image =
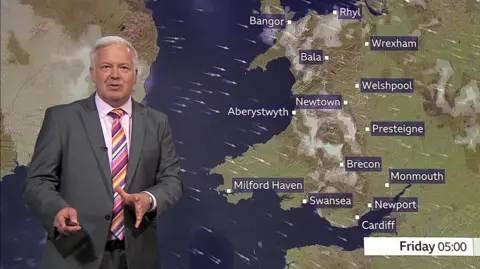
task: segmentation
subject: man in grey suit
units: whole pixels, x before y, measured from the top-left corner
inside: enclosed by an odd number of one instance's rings
[[[48,232],[41,269],[159,269],[159,249],[157,243],[156,227],[157,219],[166,213],[181,197],[183,187],[178,175],[179,163],[175,150],[170,126],[166,115],[134,101],[130,95],[137,78],[138,54],[130,43],[120,37],[108,36],[99,39],[92,51],[90,72],[97,91],[91,97],[68,104],[48,108],[37,140],[27,179],[23,189],[23,196],[29,209]]]

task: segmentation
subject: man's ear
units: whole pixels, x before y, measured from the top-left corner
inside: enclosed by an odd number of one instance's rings
[[[95,78],[95,69],[92,67],[89,68],[89,69],[91,77],[92,82],[95,84],[96,79]]]
[[[135,68],[134,75],[134,85],[137,81],[138,75],[138,68]]]

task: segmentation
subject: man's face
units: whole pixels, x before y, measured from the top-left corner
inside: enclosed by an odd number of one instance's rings
[[[103,47],[97,50],[95,64],[95,68],[90,67],[90,71],[92,78],[92,82],[96,85],[98,94],[103,100],[111,105],[121,105],[127,101],[130,96],[133,89],[133,86],[136,82],[138,70],[134,68],[133,61],[133,55],[127,46],[114,44]]]

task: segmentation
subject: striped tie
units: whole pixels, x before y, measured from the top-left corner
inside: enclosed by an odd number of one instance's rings
[[[110,230],[115,237],[119,240],[124,239],[124,205],[121,197],[115,189],[118,186],[125,187],[125,181],[128,163],[128,153],[126,137],[120,122],[121,117],[126,113],[121,109],[115,109],[108,113],[114,120],[112,128],[112,169],[113,193],[114,201],[113,218]]]

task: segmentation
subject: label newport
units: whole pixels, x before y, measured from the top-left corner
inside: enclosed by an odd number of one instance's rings
[[[401,197],[396,201],[391,197],[373,197],[373,210],[381,210],[390,209],[394,212],[418,212],[418,197]]]

